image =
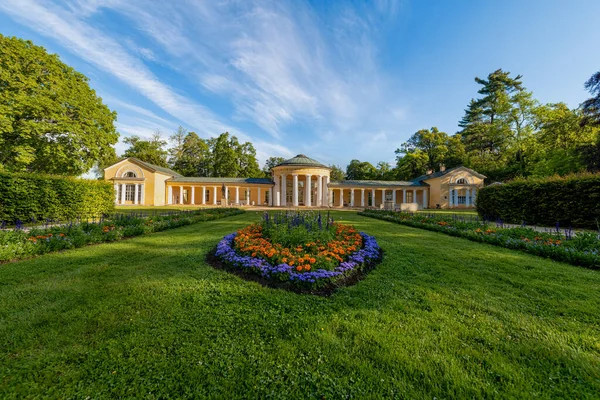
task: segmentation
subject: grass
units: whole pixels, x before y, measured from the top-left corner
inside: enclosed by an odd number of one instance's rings
[[[461,216],[476,216],[478,215],[476,210],[472,209],[424,209],[426,210],[418,211],[418,213],[433,214],[447,215],[451,215],[455,214]]]
[[[452,398],[500,397],[505,398],[594,398],[600,391],[600,273],[488,245],[346,213],[333,216],[376,236],[385,253],[383,262],[357,285],[344,288],[327,298],[269,289],[206,265],[205,255],[222,236],[260,217],[254,213],[246,214],[104,245],[100,245],[0,266],[0,398],[46,397],[77,398],[139,397],[144,398],[343,398],[347,397]]]

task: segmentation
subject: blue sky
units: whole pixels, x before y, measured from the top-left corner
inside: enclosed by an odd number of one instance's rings
[[[122,137],[133,135],[148,137],[158,128],[166,138],[180,125],[207,138],[226,131],[254,143],[261,165],[268,156],[289,157],[302,152],[327,164],[346,165],[353,158],[371,162],[394,161],[394,150],[417,130],[433,126],[452,134],[458,130],[458,123],[469,100],[476,95],[475,76],[484,77],[498,67],[523,76],[523,83],[543,103],[564,101],[573,108],[589,97],[582,85],[600,66],[600,23],[600,0],[456,1],[298,1],[208,1],[64,0],[60,1],[2,0],[0,7],[0,34],[28,39],[44,47],[90,78],[90,83],[110,108],[118,112],[117,127]],[[120,142],[116,152],[121,153],[125,148]]]

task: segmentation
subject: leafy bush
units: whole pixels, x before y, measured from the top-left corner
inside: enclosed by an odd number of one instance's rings
[[[14,173],[0,172],[0,219],[11,223],[19,221],[36,221],[48,219],[67,219],[100,217],[113,211],[114,207],[114,189],[110,183],[102,181],[26,173]]]
[[[575,233],[570,229],[561,230],[557,229],[541,232],[532,228],[522,227],[507,227],[500,223],[490,223],[484,220],[470,220],[463,217],[451,216],[440,216],[440,214],[421,214],[399,213],[388,211],[366,210],[358,214],[365,216],[395,222],[401,224],[447,234],[453,236],[465,238],[474,241],[514,249],[568,263],[594,269],[600,269],[600,233],[580,232]]]
[[[482,218],[520,224],[524,222],[530,225],[554,226],[558,224],[563,227],[576,227],[597,229],[600,221],[600,174],[586,174],[536,179],[522,179],[499,185],[491,185],[480,189],[477,199],[477,211]]]
[[[164,215],[154,215],[150,217],[141,217],[129,214],[121,214],[108,218],[101,218],[96,222],[73,223],[35,228],[28,231],[19,229],[11,230],[0,230],[0,262],[4,262],[66,249],[76,248],[95,243],[109,242],[119,240],[125,237],[131,237],[178,227],[204,221],[214,220],[243,213],[243,210],[232,208],[220,208],[216,209],[204,209],[192,211],[170,212]]]

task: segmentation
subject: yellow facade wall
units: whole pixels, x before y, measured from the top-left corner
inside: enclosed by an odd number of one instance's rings
[[[464,188],[480,188],[484,186],[484,180],[472,174],[468,171],[463,169],[457,169],[457,170],[440,177],[426,180],[426,183],[430,185],[430,193],[429,204],[431,208],[435,208],[438,203],[441,208],[449,208],[450,184],[460,178],[466,178],[470,183],[464,186]],[[455,205],[452,207],[461,208],[465,208],[465,205]]]

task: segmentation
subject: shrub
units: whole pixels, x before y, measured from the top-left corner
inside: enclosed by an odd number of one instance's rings
[[[0,230],[0,263],[48,253],[65,249],[76,248],[91,244],[116,241],[126,237],[131,237],[173,228],[205,221],[209,221],[243,213],[243,210],[232,208],[221,208],[219,209],[206,209],[183,211],[148,217],[144,217],[127,214],[114,215],[107,218],[101,218],[97,221],[43,226],[33,228],[28,231],[19,229],[11,230]]]
[[[548,230],[544,232],[526,227],[508,227],[499,222],[494,224],[484,221],[474,220],[455,215],[451,217],[437,214],[415,214],[373,210],[366,210],[357,214],[369,217],[390,221],[409,226],[442,233],[475,241],[522,251],[539,256],[593,269],[600,269],[600,235],[592,232],[574,232],[570,229],[560,230],[561,229]]]
[[[500,219],[504,222],[533,225],[554,226],[558,223],[562,227],[576,227],[597,229],[600,218],[600,174],[588,174],[586,175],[574,175],[563,177],[554,177],[539,179],[522,179],[499,185],[493,185],[480,189],[477,199],[477,211],[481,217],[493,220]]]
[[[68,219],[97,217],[111,212],[114,208],[114,189],[110,183],[101,181],[27,173],[14,173],[0,172],[0,219],[9,222],[54,219]]]

